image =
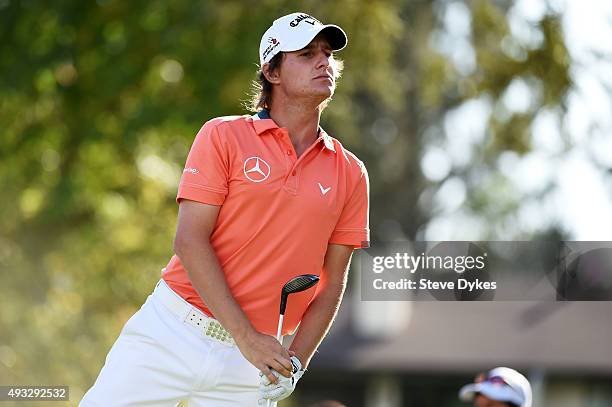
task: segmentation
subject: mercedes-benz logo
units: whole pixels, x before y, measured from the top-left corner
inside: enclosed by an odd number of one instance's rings
[[[245,160],[243,170],[246,178],[253,182],[261,182],[265,180],[269,177],[270,173],[270,166],[262,159],[256,156],[249,158]]]

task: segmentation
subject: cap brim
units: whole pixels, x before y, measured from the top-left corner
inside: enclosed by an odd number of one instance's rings
[[[318,33],[323,33],[327,39],[333,51],[338,51],[346,47],[348,40],[346,34],[339,26],[335,25],[325,25],[323,29]]]
[[[282,47],[281,51],[290,52],[301,50],[307,46],[315,37],[321,33],[323,33],[333,51],[338,51],[344,48],[347,44],[348,40],[346,34],[338,25],[323,25],[309,31],[309,35],[305,38],[300,39],[299,42],[293,42]]]
[[[459,394],[459,398],[463,401],[472,401],[477,393],[480,393],[493,400],[499,401],[510,402],[516,404],[521,405],[523,402],[516,393],[510,387],[495,385],[485,382],[480,383],[470,384],[461,387]]]

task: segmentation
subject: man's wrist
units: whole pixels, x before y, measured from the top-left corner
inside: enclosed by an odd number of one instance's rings
[[[290,352],[292,356],[297,358],[301,366],[301,370],[306,370],[306,366],[305,363],[307,360],[307,359],[304,355],[293,350],[290,350]]]
[[[248,342],[249,338],[256,332],[255,328],[252,325],[247,319],[244,323],[239,325],[233,328],[230,332],[232,336],[237,344]]]
[[[303,371],[303,367],[301,362],[299,358],[296,356],[294,355],[290,357],[290,360],[293,368],[291,373],[294,374],[300,371]]]

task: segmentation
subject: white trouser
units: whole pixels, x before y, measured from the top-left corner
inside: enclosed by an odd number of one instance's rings
[[[94,385],[85,395],[79,406],[88,407],[149,406],[169,407],[186,400],[190,407],[239,407],[257,406],[259,378],[259,371],[242,356],[237,346],[211,339],[204,330],[186,322],[195,309],[170,290],[164,282],[160,281],[143,306],[129,319],[109,353],[105,363]],[[169,294],[179,299],[168,307]]]

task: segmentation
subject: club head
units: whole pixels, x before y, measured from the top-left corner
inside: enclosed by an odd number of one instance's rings
[[[303,291],[317,284],[319,280],[319,276],[311,274],[304,274],[296,277],[287,282],[283,287],[282,291],[282,295],[286,295],[294,293]]]
[[[305,274],[296,277],[287,282],[282,288],[281,295],[280,314],[284,315],[288,295],[306,290],[317,284],[319,280],[319,276],[311,274]]]

